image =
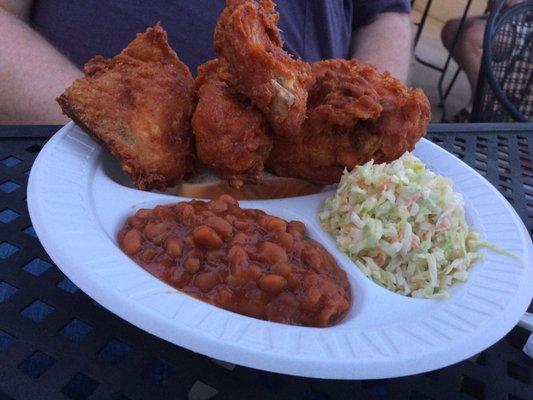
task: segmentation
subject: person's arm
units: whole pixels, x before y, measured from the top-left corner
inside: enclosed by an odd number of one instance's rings
[[[404,82],[408,79],[411,60],[412,39],[411,26],[410,20],[408,14],[393,12],[385,12],[377,15],[376,19],[368,25],[362,26],[355,30],[352,39],[352,57],[362,62],[369,63],[375,65],[379,71],[388,70],[394,76]]]
[[[0,0],[0,124],[62,124],[69,120],[62,113],[55,99],[72,81],[82,76],[82,72],[65,57],[29,26],[27,22],[32,3],[28,0]]]

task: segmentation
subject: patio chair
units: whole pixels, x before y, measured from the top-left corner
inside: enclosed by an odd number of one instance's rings
[[[498,5],[490,14],[485,31],[483,53],[473,108],[471,122],[529,121],[533,120],[533,1],[529,0],[515,5],[500,13],[504,1],[500,0]]]

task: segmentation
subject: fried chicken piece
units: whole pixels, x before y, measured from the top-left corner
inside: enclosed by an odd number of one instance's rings
[[[143,189],[163,189],[176,183],[192,171],[194,158],[192,134],[190,130],[190,120],[194,106],[194,81],[187,66],[182,63],[168,44],[166,32],[157,24],[135,38],[122,52],[112,59],[106,59],[97,55],[84,66],[85,77],[77,80],[57,98],[63,112],[110,151],[119,161],[123,170],[131,177],[136,187]]]
[[[236,94],[228,88],[227,84],[219,79],[217,74],[218,66],[218,60],[211,60],[199,67],[196,82],[198,93],[198,103],[193,115],[192,122],[193,131],[196,139],[196,148],[198,158],[221,179],[226,179],[231,187],[239,188],[245,183],[256,183],[260,181],[263,173],[264,163],[270,152],[272,145],[269,128],[262,114],[245,97]]]
[[[262,111],[277,134],[284,137],[298,136],[306,111],[307,91],[312,78],[310,65],[302,61],[294,59],[282,49],[282,42],[277,25],[279,15],[275,10],[275,4],[269,0],[227,0],[227,4],[219,19],[215,30],[214,43],[220,64],[219,76],[238,92],[248,97],[257,108]]]
[[[300,178],[319,184],[329,184],[338,182],[345,167],[351,169],[372,159],[378,162],[388,162],[398,158],[406,151],[412,150],[415,144],[425,133],[430,117],[430,107],[428,99],[420,89],[413,90],[408,88],[387,72],[379,73],[372,66],[360,63],[355,60],[327,60],[313,64],[315,83],[310,89],[307,110],[307,118],[302,129],[302,136],[295,139],[288,138],[276,139],[267,166],[278,175]]]
[[[378,77],[377,71],[370,65],[358,63],[354,60],[327,60],[312,64],[314,83],[309,92],[307,119],[309,119],[306,129],[312,129],[313,133],[328,133],[345,129],[350,130],[361,120],[378,118],[383,109],[379,101],[379,96],[375,88]]]

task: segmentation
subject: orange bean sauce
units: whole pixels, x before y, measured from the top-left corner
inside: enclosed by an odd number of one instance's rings
[[[322,327],[330,326],[341,320],[350,307],[351,291],[345,272],[337,266],[332,256],[319,244],[307,238],[305,225],[297,221],[288,222],[259,210],[241,209],[236,200],[229,196],[225,195],[209,202],[193,201],[141,210],[127,219],[124,226],[118,233],[118,242],[122,250],[146,270],[168,284],[192,296],[222,308],[255,318],[295,325]]]

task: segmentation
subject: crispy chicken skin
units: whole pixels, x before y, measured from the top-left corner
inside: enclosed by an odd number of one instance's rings
[[[219,19],[215,32],[215,48],[219,58],[218,76],[232,89],[246,97],[262,112],[274,131],[273,148],[267,161],[268,168],[278,175],[300,178],[318,184],[337,183],[345,167],[352,168],[371,159],[382,162],[394,160],[412,148],[425,132],[430,116],[429,102],[422,91],[409,89],[388,73],[378,73],[374,67],[351,60],[326,60],[310,65],[300,60],[294,60],[281,48],[282,44],[277,24],[279,17],[272,0],[227,0],[227,4]]]
[[[373,159],[377,162],[387,162],[398,158],[406,151],[412,150],[415,144],[425,133],[430,117],[430,107],[428,99],[421,90],[408,88],[387,72],[379,73],[372,66],[360,63],[355,60],[326,60],[313,64],[314,85],[310,88],[306,119],[300,136],[295,138],[280,138],[275,140],[273,149],[267,162],[267,166],[278,175],[300,178],[318,184],[329,184],[338,182],[345,166],[350,169]]]
[[[236,91],[248,97],[257,108],[263,113],[278,136],[289,137],[299,134],[306,112],[307,91],[312,78],[310,65],[302,61],[294,59],[282,49],[282,42],[277,25],[279,15],[275,10],[275,4],[269,0],[227,0],[227,4],[219,19],[215,30],[214,45],[219,59],[220,67],[219,76]]]
[[[187,66],[182,63],[168,44],[166,32],[157,24],[135,38],[121,53],[109,60],[97,55],[84,66],[85,77],[77,80],[60,95],[57,99],[64,113],[109,150],[119,161],[123,170],[131,177],[136,187],[147,190],[152,189],[162,190],[178,182],[192,171],[194,158],[193,149],[193,138],[190,128],[190,120],[194,106],[194,81]]]
[[[264,167],[264,163],[270,152],[272,145],[269,128],[262,114],[245,98],[241,95],[236,94],[228,88],[227,84],[218,78],[218,60],[211,60],[199,67],[196,82],[198,93],[198,103],[193,115],[192,126],[196,141],[196,149],[198,158],[221,179],[225,179],[232,187],[239,188],[245,183],[258,183],[261,179]]]

